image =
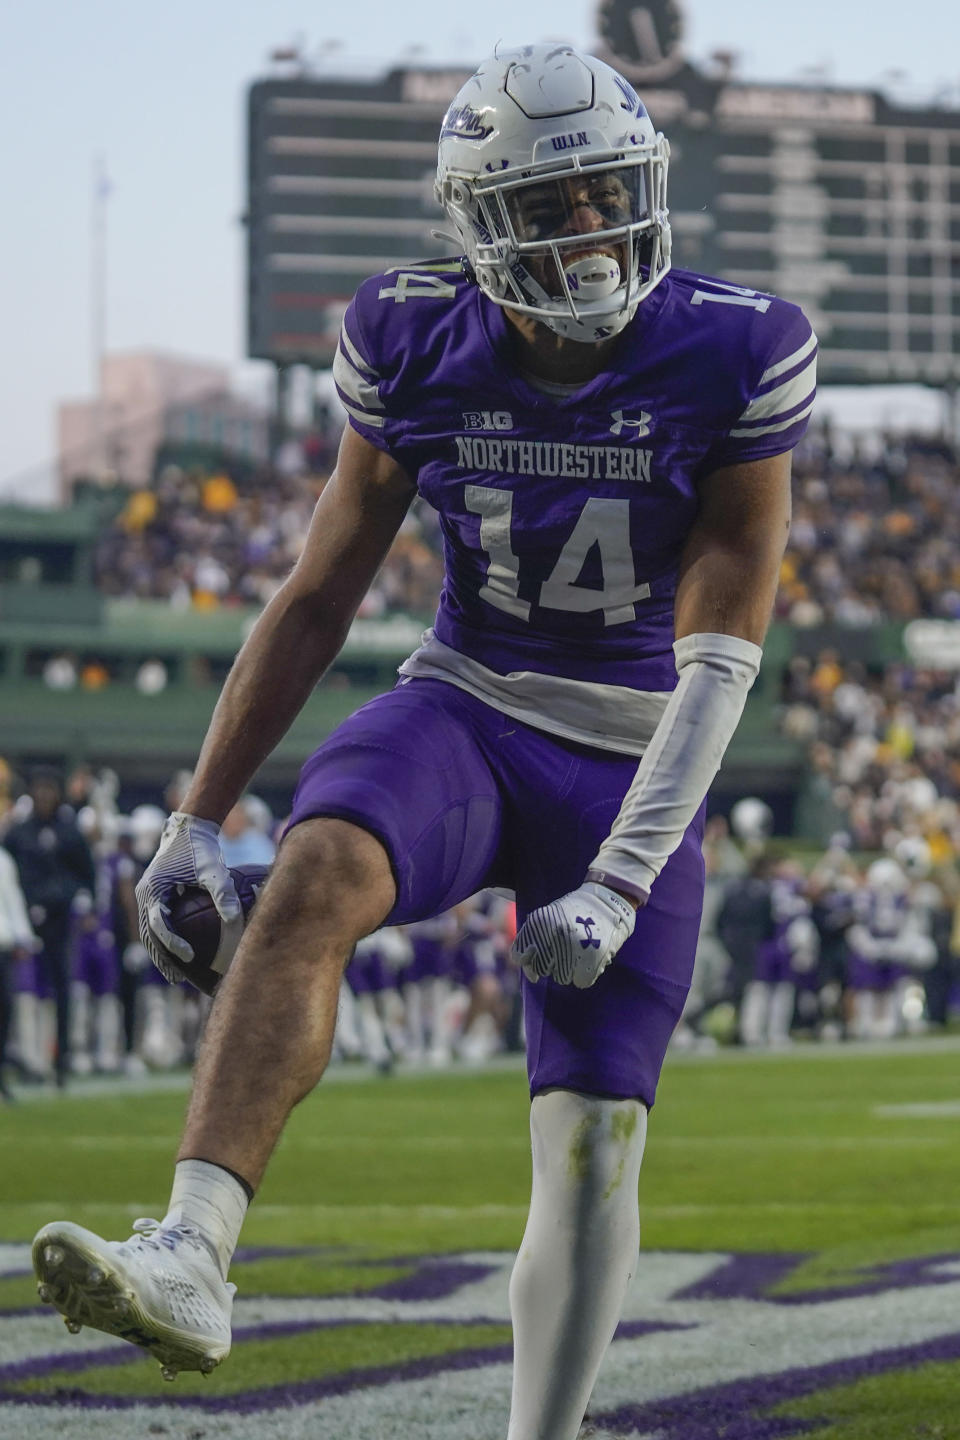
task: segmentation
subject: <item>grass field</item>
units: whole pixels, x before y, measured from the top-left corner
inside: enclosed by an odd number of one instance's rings
[[[286,1440],[503,1440],[508,1399],[510,1342],[506,1282],[525,1217],[529,1180],[526,1090],[518,1067],[476,1073],[332,1077],[297,1111],[247,1222],[233,1278],[239,1286],[234,1353],[216,1375],[164,1384],[154,1361],[93,1331],[70,1337],[52,1311],[38,1304],[25,1244],[43,1221],[65,1216],[119,1238],[136,1216],[162,1214],[186,1091],[177,1082],[135,1092],[119,1082],[89,1093],[37,1097],[0,1113],[0,1435],[6,1440],[116,1440],[143,1433],[177,1439],[282,1437]],[[621,1328],[601,1374],[583,1434],[602,1440],[762,1440],[799,1435],[819,1440],[960,1440],[960,1042],[931,1040],[877,1050],[809,1048],[774,1057],[734,1053],[669,1059],[652,1122],[640,1190],[644,1256]]]

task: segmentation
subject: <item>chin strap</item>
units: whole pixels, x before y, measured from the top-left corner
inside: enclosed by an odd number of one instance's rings
[[[759,670],[762,648],[739,637],[725,634],[698,633],[676,640],[674,647],[679,680],[640,764],[609,835],[588,870],[586,877],[645,902],[653,883],[699,809],[742,714],[746,698]]]

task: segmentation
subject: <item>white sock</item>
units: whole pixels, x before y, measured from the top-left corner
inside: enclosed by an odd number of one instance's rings
[[[740,1017],[740,1031],[743,1044],[750,1047],[763,1046],[767,1041],[767,1032],[770,997],[770,986],[764,981],[751,981],[746,986],[741,1006]]]
[[[787,981],[781,981],[774,985],[770,1003],[769,1020],[769,1042],[774,1045],[782,1045],[788,1041],[795,1008],[796,993],[795,986]]]
[[[362,1042],[358,1026],[358,1017],[355,999],[346,982],[341,980],[339,995],[335,1037],[343,1055],[349,1058],[357,1058],[362,1050]]]
[[[386,1043],[382,1021],[378,1012],[374,996],[369,993],[362,993],[356,997],[356,1002],[365,1057],[373,1064],[381,1064],[391,1057]]]
[[[528,1222],[510,1282],[510,1301],[514,1332],[513,1390],[508,1440],[575,1440],[602,1360],[619,1321],[625,1295],[636,1269],[639,1243],[638,1180],[648,1120],[644,1105],[634,1100],[606,1100],[557,1089],[535,1098],[532,1104],[533,1187]]]
[[[418,1057],[422,1057],[425,1046],[423,1011],[423,993],[420,983],[409,983],[403,987],[406,1021],[407,1041],[408,1049],[413,1051]]]
[[[183,1223],[194,1224],[216,1253],[222,1274],[225,1280],[249,1202],[245,1189],[231,1172],[215,1164],[197,1159],[190,1159],[177,1162],[168,1211],[161,1224],[167,1226]]]

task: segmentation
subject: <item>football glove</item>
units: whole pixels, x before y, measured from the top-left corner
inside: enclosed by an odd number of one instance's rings
[[[222,921],[222,936],[216,959],[219,968],[225,971],[238,945],[244,922],[242,909],[233,880],[220,852],[219,825],[182,812],[173,812],[165,822],[158,851],[136,887],[140,940],[154,964],[171,984],[181,980],[194,957],[192,948],[170,925],[169,900],[177,885],[200,887],[209,894]]]
[[[518,931],[511,953],[530,981],[535,983],[543,976],[549,977],[561,984],[584,988],[592,986],[610,963],[635,926],[635,909],[620,894],[597,882],[588,881],[572,892],[532,912]]]

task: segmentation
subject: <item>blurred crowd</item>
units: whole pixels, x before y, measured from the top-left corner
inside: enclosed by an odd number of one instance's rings
[[[115,775],[80,768],[64,781],[55,770],[38,767],[21,795],[10,773],[0,762],[0,1098],[12,1101],[18,1087],[49,1083],[65,1088],[76,1074],[136,1074],[191,1064],[211,1002],[188,985],[167,985],[139,942],[135,887],[158,846],[167,809],[149,803],[121,812]],[[456,1057],[478,1062],[517,1040],[517,979],[507,959],[514,930],[513,905],[501,896],[483,893],[446,915],[419,925],[382,931],[360,943],[342,984],[335,1054],[342,1061],[365,1060],[387,1072],[397,1061],[442,1064]],[[225,819],[220,844],[228,866],[271,864],[282,826],[262,799],[247,794]],[[173,778],[163,798],[167,808],[177,809],[190,778],[184,771]]]
[[[675,1043],[690,1046],[736,1040],[748,1047],[784,1047],[800,1036],[822,1040],[888,1040],[905,1033],[919,1033],[960,1020],[960,880],[952,863],[938,863],[928,843],[918,833],[888,831],[888,850],[861,861],[852,849],[850,833],[838,832],[822,852],[802,858],[771,841],[773,813],[763,801],[749,796],[733,805],[729,818],[712,816],[705,832],[706,896],[692,990]]]
[[[849,831],[836,834],[824,851],[802,863],[771,840],[772,813],[763,800],[748,798],[708,822],[706,837],[707,892],[693,987],[675,1045],[785,1046],[799,1035],[826,1040],[886,1039],[960,1019],[960,881],[955,870],[913,825],[887,828],[884,853],[860,864]],[[158,846],[166,810],[150,803],[122,812],[114,775],[79,769],[64,782],[56,772],[42,767],[16,799],[0,772],[0,1095],[10,1101],[20,1086],[53,1083],[65,1088],[77,1074],[136,1074],[191,1064],[211,1002],[187,985],[168,985],[151,964],[138,936],[135,886]],[[517,924],[512,897],[485,891],[447,913],[415,925],[382,929],[359,944],[342,981],[334,1058],[343,1062],[362,1060],[387,1073],[398,1064],[482,1063],[501,1051],[523,1048],[519,977],[508,953]],[[248,794],[231,812],[223,825],[222,850],[230,866],[271,864],[282,826],[262,799]],[[181,772],[170,783],[163,802],[176,809],[191,777]]]
[[[842,658],[830,648],[813,659],[795,655],[784,674],[779,718],[783,732],[808,744],[809,773],[796,824],[801,833],[825,836],[839,828],[847,831],[856,850],[889,850],[902,834],[917,833],[928,843],[935,864],[945,864],[960,853],[960,675],[899,662],[871,670],[861,662]]]
[[[198,996],[165,984],[139,942],[134,887],[157,848],[166,811],[155,805],[139,805],[126,815],[118,810],[116,776],[79,769],[66,780],[55,770],[43,766],[32,773],[27,788],[18,796],[11,775],[0,789],[0,874],[6,873],[7,887],[0,891],[0,1094],[9,1101],[13,1084],[34,1085],[52,1081],[65,1088],[71,1076],[97,1072],[134,1074],[191,1060],[203,1018]],[[167,801],[175,805],[182,778],[172,783]]]
[[[96,556],[97,585],[106,595],[163,600],[177,607],[209,610],[223,606],[266,605],[294,564],[304,545],[314,507],[330,473],[317,456],[312,464],[299,446],[292,457],[250,477],[234,479],[225,471],[186,470],[171,464],[163,468],[152,488],[133,491],[111,528],[102,537]],[[421,614],[434,610],[442,575],[438,521],[434,511],[418,502],[409,513],[362,607],[361,616],[375,617],[393,612]]]
[[[955,449],[943,441],[913,437],[887,438],[873,447],[831,434],[829,429],[813,427],[795,454],[793,476],[794,510],[789,547],[782,570],[776,617],[803,628],[825,625],[862,626],[888,620],[905,622],[920,617],[960,618],[960,460]]]

